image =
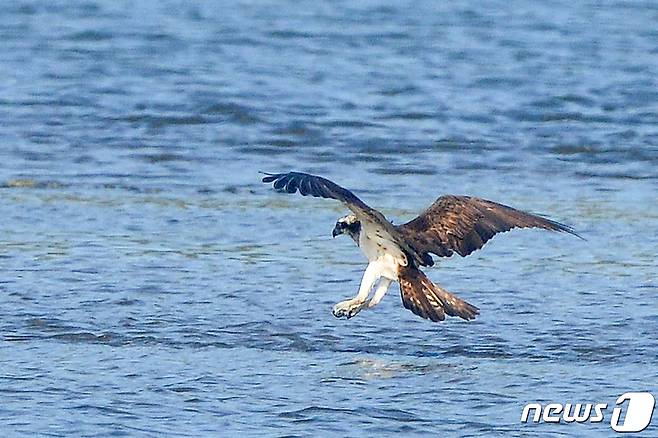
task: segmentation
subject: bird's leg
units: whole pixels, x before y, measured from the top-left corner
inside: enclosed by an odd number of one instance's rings
[[[354,316],[365,307],[367,298],[374,284],[381,276],[379,263],[375,262],[370,262],[364,273],[357,296],[351,299],[339,302],[333,308],[332,312],[334,316],[338,318],[345,317],[349,319]]]
[[[375,306],[379,303],[386,293],[392,281],[393,280],[383,277],[380,280],[378,285],[372,298],[368,304],[368,308],[371,308]]]

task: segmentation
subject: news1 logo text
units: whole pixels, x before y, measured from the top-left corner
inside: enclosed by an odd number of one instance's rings
[[[522,412],[521,423],[537,423],[541,422],[550,423],[600,423],[609,418],[609,422],[612,429],[617,432],[640,432],[647,428],[651,422],[655,404],[654,396],[648,392],[627,392],[618,397],[611,411],[606,403],[550,403],[543,406],[539,403],[530,403],[525,406]]]

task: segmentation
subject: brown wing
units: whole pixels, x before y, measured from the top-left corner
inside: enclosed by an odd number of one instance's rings
[[[345,204],[357,217],[368,234],[374,236],[383,237],[399,246],[406,254],[411,255],[415,261],[421,264],[424,260],[389,221],[378,211],[368,206],[350,191],[323,177],[300,172],[287,172],[289,173],[267,174],[261,181],[265,183],[272,183],[275,190],[290,193],[298,191],[303,196],[310,196],[335,199]]]
[[[539,228],[570,233],[579,237],[569,226],[490,201],[474,197],[447,195],[439,198],[425,211],[411,221],[396,228],[423,258],[430,261],[429,266],[433,264],[428,253],[447,258],[455,252],[462,256],[466,256],[479,249],[497,233],[506,232],[513,228]]]
[[[417,315],[435,322],[444,320],[446,314],[450,316],[458,316],[463,319],[468,320],[474,319],[479,313],[479,309],[438,286],[433,283],[425,276],[423,272],[412,266],[401,268],[399,274],[399,281],[403,306]]]

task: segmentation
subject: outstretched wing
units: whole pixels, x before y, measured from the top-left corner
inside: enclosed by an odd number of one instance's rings
[[[352,211],[360,221],[363,228],[369,236],[387,240],[395,244],[406,253],[414,258],[418,263],[422,263],[423,259],[390,222],[378,211],[368,206],[350,191],[323,177],[300,172],[290,172],[274,174],[266,173],[261,182],[272,183],[275,190],[290,193],[298,191],[301,195],[335,199],[340,201]]]
[[[447,195],[439,198],[425,211],[408,223],[398,226],[397,229],[423,258],[431,260],[430,253],[443,257],[449,257],[455,252],[462,256],[466,256],[479,249],[496,234],[508,231],[513,228],[540,228],[553,231],[566,232],[580,237],[569,226],[490,201],[474,197]]]
[[[457,316],[463,319],[468,320],[474,319],[479,313],[479,309],[433,283],[427,278],[423,272],[412,266],[402,268],[399,273],[399,281],[402,301],[405,308],[409,309],[415,314],[424,318],[436,322],[444,320],[446,314],[450,316]]]
[[[368,206],[350,191],[325,178],[319,176],[298,172],[290,172],[286,173],[272,174],[266,173],[262,181],[264,183],[273,183],[273,187],[278,191],[293,193],[297,191],[303,196],[309,195],[315,197],[329,198],[338,200],[342,202],[357,216],[366,216],[375,211]]]

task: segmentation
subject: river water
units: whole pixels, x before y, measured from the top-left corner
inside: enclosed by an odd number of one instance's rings
[[[3,207],[0,243],[0,420],[6,436],[545,436],[603,436],[612,434],[609,409],[602,424],[522,424],[519,419],[525,403],[613,403],[625,391],[658,391],[658,6],[652,1],[436,2],[209,2],[76,0],[45,2],[6,2],[0,10],[0,197]],[[453,319],[434,325],[403,309],[396,284],[378,307],[345,322],[330,315],[333,304],[355,294],[366,261],[348,238],[331,239],[333,224],[346,210],[336,202],[277,193],[260,182],[258,171],[280,172],[293,169],[324,175],[349,188],[396,223],[409,220],[442,193],[471,194],[543,214],[573,226],[586,240],[531,229],[498,236],[471,257],[443,259],[427,273],[433,280],[479,307],[482,315],[470,322]],[[657,419],[645,435],[658,436]]]

